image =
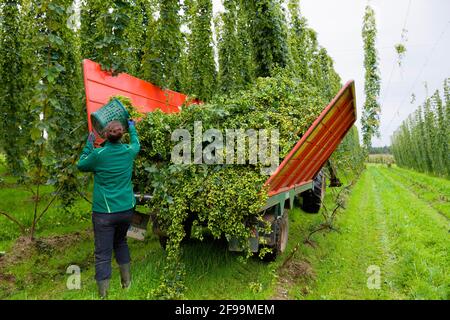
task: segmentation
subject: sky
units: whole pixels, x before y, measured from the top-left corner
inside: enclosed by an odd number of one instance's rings
[[[357,100],[358,116],[357,126],[361,127],[359,121],[364,101],[364,56],[361,30],[365,6],[369,3],[375,10],[378,34],[377,43],[381,81],[381,90],[379,99],[381,110],[380,138],[374,138],[372,142],[373,146],[390,145],[390,138],[393,132],[423,101],[437,89],[442,90],[444,78],[450,78],[450,0],[300,0],[300,7],[309,24],[318,34],[318,40],[321,46],[325,47],[335,63],[335,68],[344,83],[351,79],[355,80]],[[400,42],[404,43],[407,50],[400,67],[398,63],[398,57],[394,46]],[[214,12],[223,10],[220,0],[214,0]],[[406,42],[402,40],[402,31],[405,27],[406,31]],[[415,97],[415,102],[411,104],[413,92]]]

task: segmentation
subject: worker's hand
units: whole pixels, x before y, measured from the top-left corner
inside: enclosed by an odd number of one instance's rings
[[[93,143],[95,140],[95,134],[92,132],[91,131],[88,137],[87,142],[93,144]]]
[[[130,119],[129,118],[128,123],[129,127],[133,126],[134,128],[135,124],[134,120]]]

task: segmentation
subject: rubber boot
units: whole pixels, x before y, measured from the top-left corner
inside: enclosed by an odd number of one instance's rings
[[[131,270],[130,263],[127,264],[119,265],[121,277],[121,282],[122,288],[127,289],[131,286]]]
[[[105,280],[97,281],[98,291],[101,298],[102,299],[106,299],[108,293],[110,280],[108,279]]]

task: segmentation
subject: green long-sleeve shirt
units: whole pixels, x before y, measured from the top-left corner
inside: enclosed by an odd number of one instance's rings
[[[94,173],[94,181],[93,202],[92,211],[102,213],[114,213],[129,210],[135,206],[135,201],[132,182],[131,182],[134,160],[140,149],[140,145],[136,130],[133,125],[129,127],[130,140],[130,144],[114,143],[107,141],[104,147],[95,149],[92,143],[88,143],[83,150],[77,166],[80,171]]]

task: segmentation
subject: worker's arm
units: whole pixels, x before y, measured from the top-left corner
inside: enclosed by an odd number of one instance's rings
[[[129,124],[130,144],[130,148],[134,158],[135,157],[136,157],[140,150],[140,144],[138,136],[136,130],[134,122],[135,121],[129,120]]]
[[[83,150],[80,157],[79,161],[77,165],[78,169],[83,172],[89,172],[94,171],[95,167],[96,159],[96,154],[94,151],[94,147],[93,143],[95,139],[95,134],[91,133],[88,138],[86,145]]]

